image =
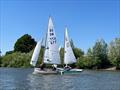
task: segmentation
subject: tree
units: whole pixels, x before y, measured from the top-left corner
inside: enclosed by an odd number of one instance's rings
[[[45,47],[42,46],[39,54],[38,60],[36,66],[39,66],[43,61],[44,53]]]
[[[76,59],[84,55],[84,53],[81,49],[77,48],[73,48],[74,56],[75,54]]]
[[[116,38],[112,41],[111,42],[108,49],[109,51],[108,52],[108,56],[111,63],[111,64],[116,66],[118,70],[119,68],[120,70],[120,38]]]
[[[0,55],[0,66],[1,68],[2,61],[2,57]]]
[[[87,52],[87,55],[85,57],[87,61],[88,59],[88,66],[86,67],[90,68],[97,69],[97,67],[99,64],[100,60],[97,60],[97,57],[94,57],[93,52],[93,48],[89,48]]]
[[[101,39],[97,41],[96,41],[95,45],[93,47],[93,55],[94,59],[98,61],[100,63],[97,63],[98,68],[104,68],[109,65],[109,62],[107,56],[107,43],[104,43],[106,42],[102,39]]]
[[[75,47],[74,44],[73,40],[71,38],[70,43],[73,50],[73,52],[76,58],[78,58],[84,55],[84,52],[80,49]]]
[[[79,68],[81,68],[81,66],[83,63],[83,62],[78,60],[81,60],[82,56],[83,58],[84,52],[80,49],[75,47],[73,40],[71,39],[70,41],[71,47],[75,56],[75,57],[77,60],[77,62],[69,65],[74,68],[77,66]],[[81,63],[81,62],[82,62],[82,63]]]
[[[1,52],[1,48],[0,50],[0,66],[1,68],[2,61]]]
[[[29,52],[35,47],[36,43],[36,42],[30,35],[26,34],[24,35],[17,40],[14,46],[14,51],[23,52],[27,53],[28,52]]]
[[[91,48],[89,48],[87,52],[87,56],[93,56],[93,49]]]
[[[64,65],[64,48],[61,48],[60,50],[60,54],[61,64]]]
[[[5,55],[14,53],[14,51],[7,51]]]

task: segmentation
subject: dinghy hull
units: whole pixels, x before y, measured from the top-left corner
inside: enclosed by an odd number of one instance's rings
[[[54,74],[58,74],[58,71],[54,71],[51,69],[46,69],[42,70],[39,68],[35,68],[33,74],[38,74],[45,75]]]
[[[80,69],[72,69],[69,71],[78,72],[82,72],[84,70]]]
[[[78,74],[84,70],[80,69],[76,69],[66,70],[61,68],[60,70],[59,68],[59,72],[62,76],[62,74]]]
[[[39,68],[35,68],[33,74],[47,75],[59,74],[63,75],[64,74],[77,74],[83,71],[82,69],[76,69],[66,70],[62,68],[59,68],[55,71],[54,71],[51,69],[46,69],[42,70]]]

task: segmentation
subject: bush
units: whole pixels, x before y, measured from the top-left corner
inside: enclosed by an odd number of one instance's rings
[[[30,53],[26,53],[14,52],[14,53],[3,56],[2,61],[2,62],[1,66],[4,67],[30,67],[31,51]]]
[[[99,67],[100,60],[97,59],[93,57],[87,56],[83,56],[79,58],[78,59],[76,64],[78,68],[87,69],[98,69]]]

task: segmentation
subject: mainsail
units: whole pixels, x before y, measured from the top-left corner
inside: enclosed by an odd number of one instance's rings
[[[65,31],[64,41],[65,39],[64,44],[64,64],[71,64],[76,62],[76,58],[75,57],[72,49],[71,46],[68,35],[67,28],[66,26]]]
[[[41,47],[41,41],[39,41],[36,46],[33,53],[30,64],[34,66],[36,65],[39,55]]]
[[[48,24],[48,28],[46,38],[46,42],[44,56],[44,61],[43,59],[44,63],[55,64],[60,64],[60,58],[59,51],[58,47],[56,43],[57,42],[55,33],[53,23],[51,18],[50,16]]]

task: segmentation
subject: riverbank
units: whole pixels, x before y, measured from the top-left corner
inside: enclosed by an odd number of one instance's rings
[[[82,69],[85,70],[96,70],[109,71],[113,71],[120,70],[118,69],[114,66],[115,67],[111,67],[103,69]],[[35,68],[33,67],[0,67],[1,68],[17,68],[24,69]]]
[[[120,69],[118,69],[114,66],[112,67],[111,67],[103,69],[99,69],[97,70],[109,71],[118,71]]]
[[[104,69],[105,70],[116,70],[116,67],[112,67]]]

